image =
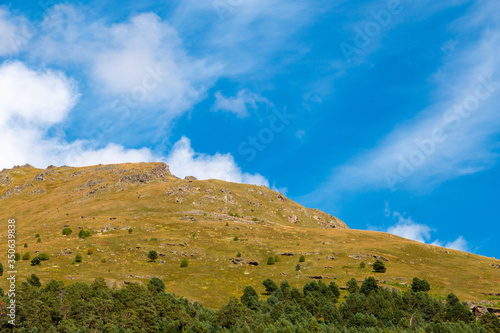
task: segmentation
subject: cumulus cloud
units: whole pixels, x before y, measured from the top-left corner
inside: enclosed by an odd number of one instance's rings
[[[232,155],[216,153],[215,155],[209,155],[195,152],[191,146],[190,140],[186,137],[182,137],[179,141],[175,143],[166,159],[166,163],[170,166],[172,173],[179,177],[194,176],[200,179],[210,179],[214,178],[232,182],[244,183],[269,186],[267,179],[259,174],[251,174],[243,172],[236,164]]]
[[[127,149],[120,145],[110,143],[103,147],[94,147],[98,143],[81,140],[69,142],[60,137],[48,137],[47,132],[50,127],[63,121],[77,101],[79,96],[75,82],[60,72],[48,70],[32,70],[19,61],[0,64],[0,89],[3,93],[3,97],[0,101],[0,146],[2,150],[0,157],[0,168],[9,168],[15,165],[29,163],[39,167],[45,167],[51,164],[77,166],[131,162],[166,161],[171,167],[172,172],[181,177],[193,175],[201,179],[215,178],[235,182],[270,186],[268,180],[261,175],[245,173],[239,168],[230,154],[219,154],[211,155],[196,153],[191,147],[190,139],[183,137],[176,143],[166,158],[155,154],[149,149]]]
[[[218,111],[225,111],[234,113],[241,118],[249,116],[249,110],[256,110],[259,105],[263,105],[272,106],[272,103],[268,99],[263,97],[258,94],[253,93],[245,89],[243,89],[238,92],[236,96],[230,97],[226,97],[219,91],[214,94],[216,99],[214,104],[211,110]]]
[[[74,80],[66,77],[62,72],[49,70],[34,70],[29,68],[23,63],[17,61],[0,64],[0,90],[2,94],[0,101],[0,146],[2,150],[0,157],[0,168],[9,168],[13,166],[28,163],[41,167],[45,167],[51,164],[80,166],[89,164],[149,161],[155,160],[153,155],[148,149],[134,150],[128,150],[118,145],[111,144],[99,149],[92,148],[89,144],[96,144],[84,141],[66,142],[63,138],[47,136],[47,132],[50,127],[62,122],[76,103],[79,96]]]
[[[18,61],[7,62],[0,65],[0,90],[2,94],[0,101],[0,125],[5,126],[12,119],[20,118],[38,127],[53,124],[62,121],[69,111],[75,104],[78,96],[76,92],[76,85],[74,81],[67,78],[63,73],[48,70],[46,71],[34,71],[28,68],[22,63]]]
[[[0,6],[0,56],[8,56],[16,54],[26,47],[32,35],[28,20],[20,16],[15,16],[10,13],[8,9]]]
[[[397,223],[387,228],[385,231],[398,236],[420,242],[442,247],[463,251],[469,251],[468,244],[466,240],[460,235],[456,240],[449,242],[442,242],[438,240],[431,241],[431,232],[436,231],[424,224],[417,223],[410,217],[405,217],[405,214],[395,211],[391,213],[388,202],[386,202],[384,213],[386,217],[392,217],[393,219],[397,219]]]
[[[411,218],[406,218],[400,213],[395,211],[392,216],[398,219],[398,223],[388,228],[387,232],[401,237],[410,239],[424,243],[430,239],[431,228],[426,225],[422,224],[415,223]]]

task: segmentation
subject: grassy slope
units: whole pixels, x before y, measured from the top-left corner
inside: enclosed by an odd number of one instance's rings
[[[367,264],[374,262],[372,254],[388,258],[386,274],[375,274],[381,282],[404,290],[414,276],[428,279],[433,287],[431,292],[439,296],[454,292],[461,298],[475,301],[487,298],[481,293],[500,293],[500,269],[492,266],[500,261],[467,253],[426,245],[383,233],[348,229],[343,222],[325,213],[307,209],[266,188],[218,181],[181,180],[161,171],[161,165],[144,163],[80,168],[55,168],[44,170],[27,167],[4,170],[0,175],[0,195],[17,186],[24,185],[20,192],[0,200],[0,247],[6,248],[7,218],[17,218],[18,253],[30,252],[33,258],[35,250],[47,253],[52,257],[35,268],[27,261],[19,261],[17,269],[21,280],[34,272],[45,282],[52,278],[68,281],[91,281],[96,277],[104,277],[110,285],[123,286],[125,281],[146,283],[154,275],[164,280],[169,291],[212,307],[218,307],[226,302],[230,296],[239,296],[246,285],[251,285],[263,292],[262,281],[269,276],[278,282],[285,279],[297,287],[310,280],[308,276],[324,276],[323,282],[335,281],[342,287],[352,276],[360,280],[372,274],[370,265],[359,269],[360,260],[349,256],[354,254],[364,257]],[[237,265],[230,261],[240,251],[243,259],[258,260],[259,266]],[[267,257],[290,251],[294,256],[281,256],[281,261],[272,266],[266,265]],[[94,236],[83,240],[77,237],[80,226],[94,231]],[[147,252],[153,249],[162,255],[155,263],[147,262]],[[301,254],[305,255],[306,261],[298,273],[295,268]],[[82,264],[71,264],[76,252],[84,256]],[[73,235],[63,236],[61,231],[65,224],[73,229]],[[189,258],[189,268],[180,268],[180,260]],[[37,181],[33,177],[45,172],[45,180]],[[29,194],[36,188],[43,190],[44,194]],[[86,255],[88,247],[94,249],[94,255]],[[297,223],[290,222],[288,217],[296,215]],[[35,233],[41,234],[41,243],[36,242]],[[6,279],[0,279],[0,286],[6,288]],[[101,232],[103,227],[109,228],[110,232]],[[128,227],[133,228],[133,234],[127,232]],[[228,216],[236,212],[240,217]],[[6,263],[5,255],[0,261]]]

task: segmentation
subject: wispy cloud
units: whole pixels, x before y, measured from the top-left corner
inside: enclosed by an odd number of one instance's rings
[[[249,114],[249,110],[256,110],[259,105],[272,106],[273,104],[266,98],[259,95],[260,94],[253,93],[245,89],[241,89],[243,90],[238,91],[237,95],[228,97],[224,96],[220,91],[216,92],[215,95],[216,100],[211,110],[218,111],[223,111],[235,113],[239,118],[247,117]]]
[[[21,16],[12,15],[6,7],[0,6],[0,56],[9,56],[17,54],[24,49],[30,40],[32,35],[28,20]]]
[[[329,179],[314,192],[310,197],[332,195],[334,190],[339,192],[378,189],[419,188],[433,186],[450,179],[479,172],[492,166],[497,160],[495,136],[499,131],[500,117],[497,106],[500,100],[500,85],[497,81],[500,73],[500,64],[496,56],[500,51],[500,25],[492,6],[498,7],[497,3],[490,1],[473,8],[463,20],[474,22],[480,17],[482,21],[478,27],[479,40],[461,45],[445,56],[445,63],[432,79],[435,83],[436,97],[435,102],[411,120],[404,124],[396,124],[395,128],[377,145],[342,165],[334,169]],[[464,29],[463,25],[456,25],[457,34],[464,33]]]
[[[198,57],[190,56],[184,47],[182,41],[173,27],[154,13],[145,13],[134,16],[122,23],[107,25],[101,21],[93,21],[85,15],[85,12],[70,5],[59,5],[50,9],[38,32],[37,38],[31,51],[34,55],[50,63],[76,63],[84,68],[84,73],[88,74],[87,79],[97,87],[93,92],[105,97],[114,98],[122,97],[140,105],[139,112],[144,109],[153,110],[170,119],[189,110],[205,96],[206,91],[221,74],[221,65],[202,56]]]

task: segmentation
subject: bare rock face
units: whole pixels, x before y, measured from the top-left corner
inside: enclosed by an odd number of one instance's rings
[[[45,190],[39,187],[37,187],[33,189],[29,194],[30,195],[34,195],[45,194],[46,192]]]
[[[4,195],[0,197],[0,199],[5,199],[10,197],[13,195],[17,195],[22,193],[25,189],[33,187],[33,185],[32,183],[22,184],[24,185],[15,186],[10,189],[8,189]]]
[[[158,163],[158,165],[146,172],[141,173],[141,172],[134,174],[122,177],[120,180],[121,183],[148,183],[157,180],[164,180],[174,176],[170,173],[168,165],[164,163]]]
[[[196,177],[192,176],[187,176],[183,179],[189,182],[195,181],[198,180]]]
[[[34,177],[34,181],[45,181],[46,179],[45,174],[41,173]]]
[[[296,223],[298,222],[298,218],[297,215],[290,215],[292,216],[288,216],[288,218],[287,218],[289,223]]]

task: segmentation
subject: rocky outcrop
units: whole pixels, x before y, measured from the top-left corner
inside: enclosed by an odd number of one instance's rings
[[[259,264],[257,261],[253,260],[252,259],[248,260],[241,258],[231,258],[229,259],[233,264],[242,265],[258,266]]]
[[[473,314],[478,318],[482,317],[483,315],[487,313],[491,313],[495,315],[500,319],[500,308],[498,308],[489,307],[482,305],[478,305],[472,302],[469,306]]]
[[[35,176],[33,180],[36,181],[45,181],[46,179],[45,175],[44,173],[40,173],[42,174],[37,174],[39,175]]]
[[[45,190],[39,187],[37,187],[33,189],[29,194],[30,195],[36,195],[45,194],[46,192]]]
[[[170,173],[168,165],[164,163],[158,163],[158,165],[150,170],[145,172],[124,176],[120,179],[119,183],[133,183],[131,184],[140,183],[148,183],[157,180],[165,180],[169,178],[169,177],[173,178],[173,175]]]
[[[29,183],[21,185],[18,186],[14,186],[13,188],[7,190],[4,195],[0,197],[0,199],[5,199],[11,197],[11,196],[21,194],[25,189],[33,187],[33,184]]]

